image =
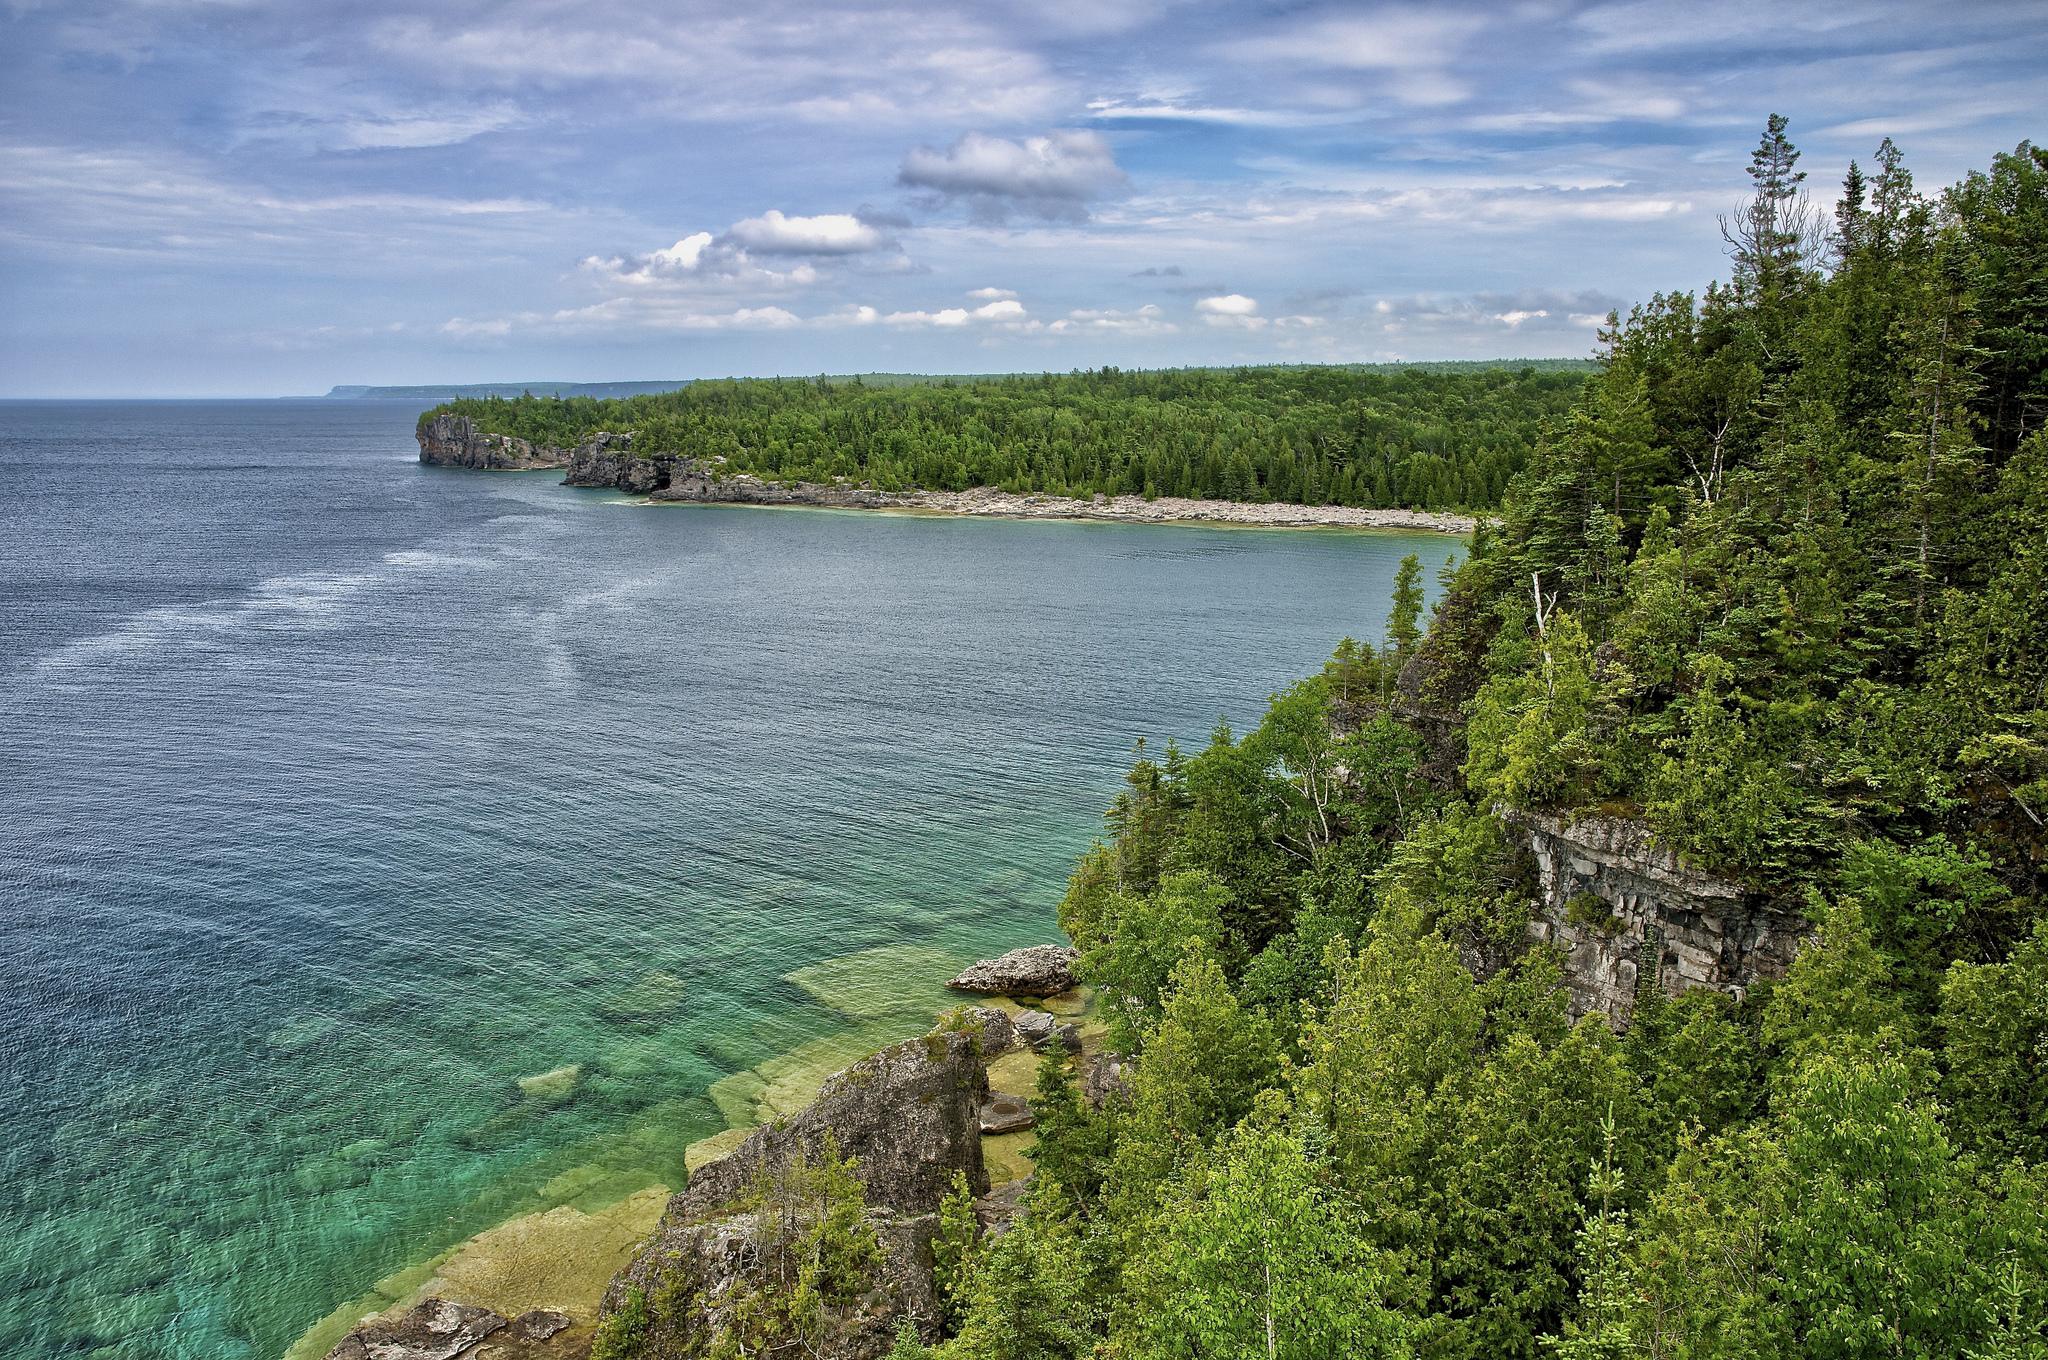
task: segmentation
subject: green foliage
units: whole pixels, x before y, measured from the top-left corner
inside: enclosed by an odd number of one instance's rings
[[[1543,1339],[1550,1352],[1566,1360],[1625,1360],[1640,1353],[1636,1267],[1628,1249],[1630,1242],[1626,1212],[1617,1204],[1625,1179],[1616,1163],[1617,1131],[1611,1114],[1602,1124],[1604,1144],[1601,1159],[1595,1164],[1588,1186],[1594,1204],[1579,1234],[1578,1251],[1581,1284],[1576,1317],[1567,1319],[1560,1335]]]
[[[643,1288],[634,1287],[627,1290],[620,1306],[602,1319],[597,1326],[589,1360],[635,1360],[643,1354],[650,1322],[647,1293]]]
[[[1013,1230],[979,1243],[958,1189],[937,1251],[955,1337],[937,1350],[951,1359],[1411,1354],[1441,1360],[1654,1356],[1661,1360],[2041,1360],[2048,1345],[2048,718],[2047,157],[2027,145],[1938,199],[1922,197],[1889,141],[1844,184],[1830,251],[1816,253],[1788,126],[1774,116],[1757,147],[1749,202],[1729,223],[1733,282],[1650,299],[1603,329],[1604,365],[1546,427],[1422,633],[1418,562],[1402,564],[1384,647],[1345,640],[1320,673],[1282,691],[1243,738],[1220,724],[1200,754],[1139,755],[1059,909],[1121,1052],[1134,1058],[1129,1095],[1089,1108],[1060,1052],[1040,1064],[1035,1185]],[[1104,375],[908,390],[884,402],[800,384],[706,385],[668,439],[818,417],[820,437],[734,440],[731,464],[952,484],[1172,489],[1183,452],[1198,484],[1251,495],[1291,495],[1287,458],[1328,497],[1378,496],[1383,469],[1338,457],[1338,442],[1248,441],[1283,392],[1336,392],[1328,375]],[[1531,938],[1536,869],[1515,825],[1528,810],[1641,819],[1664,858],[1635,867],[1652,883],[1697,867],[1735,882],[1729,901],[1633,939],[1642,915],[1590,892],[1563,913],[1641,964],[1632,1014],[1571,1019],[1563,973],[1588,964]],[[804,1306],[760,1304],[747,1341],[806,1338],[865,1260],[854,1221],[832,1210],[791,1224],[772,1260]],[[633,1299],[609,1322],[621,1356],[666,1343],[673,1306]],[[1716,929],[1741,986],[1679,991]],[[955,421],[1013,433],[993,473],[952,443]],[[1804,916],[1810,931],[1785,977],[1755,933]],[[1190,444],[1095,444],[1194,423]],[[1102,396],[1101,440],[1075,415]]]
[[[1387,632],[1388,649],[1396,663],[1404,661],[1413,654],[1421,639],[1420,617],[1424,598],[1421,583],[1421,568],[1418,556],[1410,554],[1401,559],[1395,579]]]
[[[975,1256],[965,1286],[966,1312],[957,1337],[935,1353],[944,1360],[1077,1360],[1093,1351],[1104,1301],[1090,1279],[1080,1231],[1062,1187],[1048,1178],[1036,1182],[1017,1224]]]
[[[1534,366],[1445,369],[1252,368],[1139,372],[1114,369],[879,385],[855,379],[791,379],[697,382],[672,392],[608,401],[538,397],[454,400],[425,415],[464,414],[482,430],[568,448],[601,430],[632,432],[635,452],[723,460],[724,470],[782,480],[854,479],[885,489],[961,490],[977,486],[1078,496],[1126,494],[1335,505],[1481,509],[1495,504],[1534,444],[1540,422],[1563,411],[1585,379],[1581,367]]]
[[[1137,1049],[1158,1018],[1169,978],[1187,953],[1217,956],[1224,944],[1223,912],[1232,900],[1229,890],[1206,871],[1185,871],[1168,876],[1149,897],[1118,895],[1107,903],[1101,934],[1081,955],[1079,976],[1100,990],[1114,1041],[1126,1049]]]
[[[1993,1154],[2022,1157],[2033,1164],[2048,1163],[2048,919],[2042,919],[2005,962],[1986,964],[1952,963],[1942,985],[1938,1022],[1944,1038],[1942,1093],[1955,1115],[1954,1126],[1973,1144]]]
[[[957,1326],[965,1312],[969,1280],[979,1239],[979,1225],[974,1206],[974,1195],[963,1172],[956,1170],[951,1187],[941,1202],[938,1231],[932,1242],[933,1275],[942,1313],[949,1326]]]
[[[1083,1210],[1097,1201],[1108,1173],[1116,1129],[1117,1108],[1114,1103],[1102,1111],[1092,1110],[1076,1090],[1070,1060],[1059,1046],[1051,1045],[1039,1060],[1031,1105],[1034,1116],[1035,1143],[1029,1154],[1034,1164],[1035,1174],[1071,1188]]]
[[[1356,1228],[1352,1212],[1330,1191],[1301,1137],[1287,1129],[1284,1103],[1275,1094],[1225,1140],[1213,1162],[1196,1165],[1167,1191],[1154,1234],[1149,1235],[1124,1271],[1128,1292],[1115,1330],[1119,1352],[1138,1360],[1163,1360],[1191,1356],[1310,1360],[1407,1355],[1403,1321],[1383,1302],[1384,1272]]]

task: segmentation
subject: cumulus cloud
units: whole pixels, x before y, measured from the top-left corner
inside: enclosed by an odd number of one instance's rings
[[[905,187],[929,191],[944,200],[962,200],[983,220],[1002,220],[1014,211],[1052,220],[1085,219],[1088,203],[1122,190],[1128,181],[1105,137],[1089,131],[1055,131],[1047,135],[1013,140],[970,131],[944,151],[923,145],[912,150],[900,165],[898,180]]]
[[[1018,298],[1018,294],[1014,290],[992,287],[985,287],[971,290],[968,296],[986,301],[995,301]]]
[[[824,271],[860,256],[881,256],[903,264],[897,243],[872,224],[853,214],[788,215],[773,208],[758,216],[739,220],[721,233],[699,231],[683,237],[670,246],[633,256],[588,256],[580,262],[585,271],[617,284],[640,288],[660,286],[701,290],[714,286],[777,289],[808,286],[819,281]]]
[[[826,214],[814,216],[788,216],[772,208],[760,216],[734,223],[726,234],[727,240],[742,248],[759,254],[841,255],[862,253],[886,249],[893,243],[881,231],[851,214]]]
[[[1202,298],[1195,305],[1198,312],[1207,315],[1221,317],[1240,317],[1249,316],[1257,312],[1258,306],[1256,299],[1240,294],[1233,293]]]

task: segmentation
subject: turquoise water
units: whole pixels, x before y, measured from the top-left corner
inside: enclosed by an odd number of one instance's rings
[[[520,1211],[679,1177],[682,1147],[723,1124],[710,1084],[877,1012],[805,991],[786,974],[864,950],[925,946],[862,964],[912,1009],[928,1005],[932,965],[1054,937],[1053,909],[1071,859],[1091,838],[1136,736],[1201,738],[1220,713],[1247,725],[1268,692],[1318,664],[1341,633],[1377,634],[1398,557],[1441,561],[1453,544],[1439,537],[957,520],[853,513],[630,505],[553,479],[420,468],[403,403],[0,404],[0,1046],[11,1112],[0,1163],[0,1355],[275,1357],[307,1326],[387,1273]],[[568,1089],[519,1080],[568,1067]]]

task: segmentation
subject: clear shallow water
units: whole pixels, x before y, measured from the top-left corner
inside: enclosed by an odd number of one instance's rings
[[[405,403],[0,404],[0,1062],[10,1112],[0,1167],[0,1355],[268,1357],[376,1279],[517,1212],[679,1177],[683,1146],[722,1125],[710,1084],[854,1022],[784,976],[862,950],[916,944],[955,959],[1054,937],[1053,906],[1139,735],[1199,742],[1220,713],[1248,726],[1270,691],[1318,664],[1343,632],[1377,636],[1399,556],[1439,563],[1455,545],[1440,537],[993,521],[716,507],[637,507],[539,475],[490,475],[419,467]],[[576,1066],[567,1094],[518,1079]],[[879,979],[921,999],[933,977]]]

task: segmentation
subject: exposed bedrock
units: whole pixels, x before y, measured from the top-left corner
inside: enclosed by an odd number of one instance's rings
[[[1738,995],[1760,979],[1782,976],[1796,953],[1807,926],[1801,916],[1732,880],[1685,864],[1673,850],[1655,844],[1649,826],[1639,819],[1582,813],[1575,818],[1511,811],[1505,818],[1534,856],[1539,890],[1531,935],[1561,947],[1575,1015],[1597,1009],[1624,1024],[1631,1014],[1644,969],[1653,967],[1665,993],[1674,996],[1690,988],[1709,987]]]
[[[875,1360],[891,1348],[899,1321],[907,1319],[929,1334],[937,1322],[930,1249],[941,1201],[959,1174],[977,1197],[989,1191],[981,1144],[983,1110],[990,1098],[983,1046],[1008,1047],[1008,1030],[976,1012],[989,1032],[986,1042],[979,1026],[940,1031],[884,1049],[826,1080],[813,1104],[793,1116],[756,1130],[730,1156],[698,1169],[682,1192],[672,1197],[655,1234],[606,1292],[605,1315],[631,1307],[633,1298],[664,1300],[665,1322],[708,1340],[728,1328],[735,1310],[759,1284],[763,1241],[773,1227],[749,1201],[751,1193],[801,1161],[816,1165],[832,1150],[853,1161],[883,1258],[853,1302],[834,1306],[814,1353],[825,1360]]]
[[[359,1327],[328,1353],[327,1360],[579,1360],[588,1353],[588,1337],[574,1335],[570,1318],[558,1312],[534,1311],[509,1319],[491,1310],[431,1297],[400,1317],[371,1322]]]
[[[978,994],[1017,997],[1047,997],[1067,992],[1076,986],[1074,967],[1078,959],[1078,951],[1067,945],[1041,945],[1011,951],[996,958],[975,963],[947,984],[951,989]]]
[[[442,414],[420,425],[416,435],[420,448],[420,461],[425,464],[491,470],[528,470],[567,467],[570,454],[551,446],[535,444],[513,436],[477,432],[468,417]]]

